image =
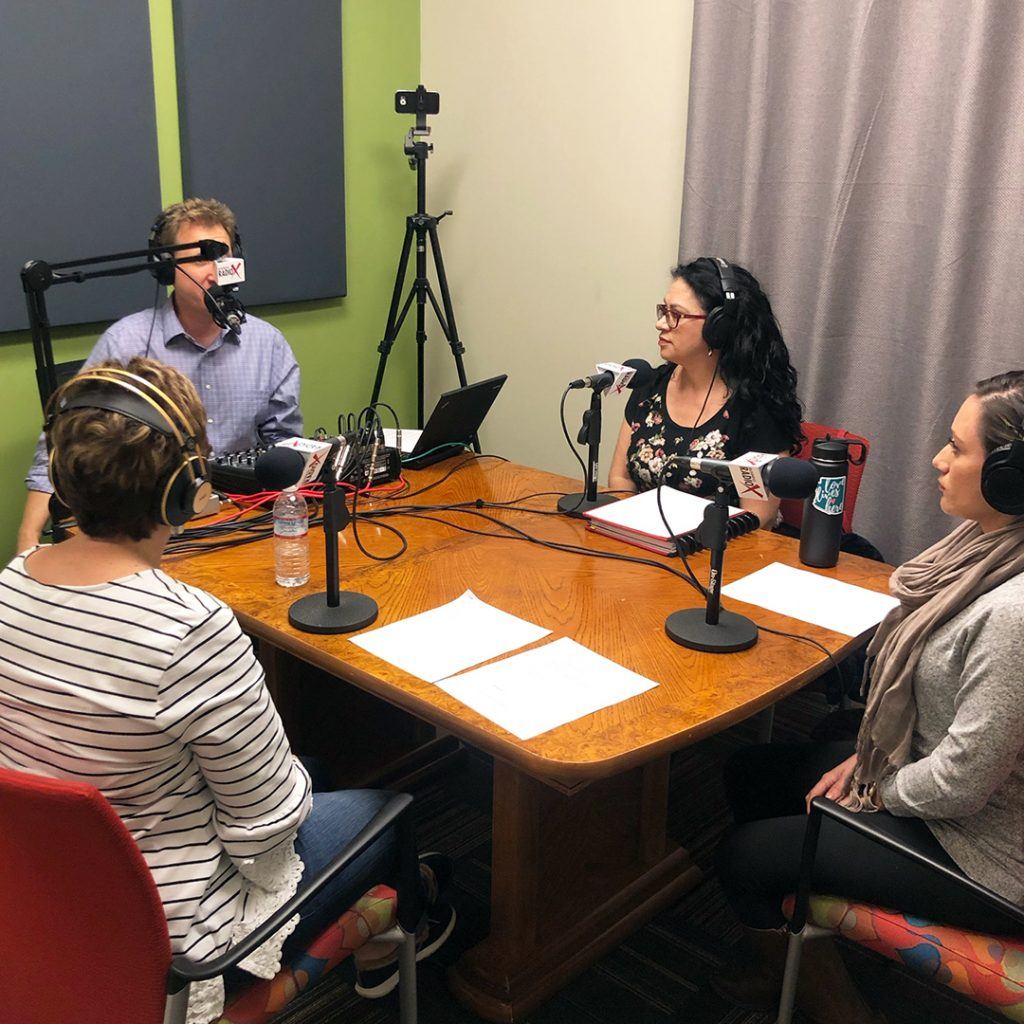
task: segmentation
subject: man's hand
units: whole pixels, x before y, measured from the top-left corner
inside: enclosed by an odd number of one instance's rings
[[[810,812],[810,805],[812,800],[820,795],[839,803],[847,793],[856,767],[857,755],[853,754],[847,759],[825,774],[821,778],[807,794],[805,800],[808,814]]]

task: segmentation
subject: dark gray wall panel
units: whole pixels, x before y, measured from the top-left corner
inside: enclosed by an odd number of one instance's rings
[[[148,6],[139,0],[64,0],[50,3],[0,2],[0,317],[0,330],[25,329],[27,318],[19,274],[20,266],[31,257],[53,262],[145,247],[148,228],[160,207],[160,197]],[[152,302],[155,284],[149,274],[55,287],[47,292],[47,304],[54,324],[111,319]]]
[[[247,280],[240,294],[247,304],[285,302],[345,295],[345,257],[342,131],[341,0],[304,0],[299,4],[270,0],[248,0],[244,4],[212,3],[207,0],[178,0],[174,9],[184,191],[186,195],[213,196],[229,204],[236,214],[247,261]]]

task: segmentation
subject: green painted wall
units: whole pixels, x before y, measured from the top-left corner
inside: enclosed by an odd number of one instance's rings
[[[302,370],[302,406],[307,427],[333,426],[339,411],[357,410],[369,399],[377,363],[377,347],[386,321],[406,215],[415,210],[415,179],[401,148],[409,120],[393,113],[393,91],[416,86],[419,80],[420,0],[346,0],[342,3],[346,214],[349,295],[345,298],[262,308],[253,310],[282,330],[292,346]],[[0,389],[5,410],[5,429],[0,436],[0,556],[5,562],[12,554],[25,493],[23,482],[41,422],[30,335],[27,331],[0,334]],[[150,0],[162,196],[166,204],[182,198],[174,73],[171,0]],[[411,424],[415,411],[415,348],[407,327],[390,357],[383,396]],[[85,357],[105,324],[54,329],[54,348],[56,361]],[[144,237],[149,224],[140,224],[139,239],[125,239],[126,249]],[[59,260],[75,253],[24,254]]]

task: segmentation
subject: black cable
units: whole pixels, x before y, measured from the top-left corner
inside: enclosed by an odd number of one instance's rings
[[[463,532],[484,536],[525,541],[567,553],[572,553],[649,566],[669,573],[692,585],[690,580],[681,572],[667,563],[632,555],[604,551],[553,541],[543,540],[483,512],[473,502],[462,505],[411,507],[407,508],[400,506],[369,513],[368,517],[377,518],[378,514],[395,515],[409,515],[415,518],[424,518]],[[476,530],[427,514],[441,511],[454,511],[481,518],[505,531],[505,533]]]
[[[413,497],[431,490],[448,480],[454,473],[478,460],[485,459],[493,459],[507,463],[508,459],[499,455],[473,452],[467,453],[469,457],[454,465],[445,475],[417,490],[393,495],[381,495],[377,497],[383,500],[393,500],[400,497]]]
[[[709,595],[707,590],[697,578],[688,560],[687,553],[680,537],[676,535],[672,527],[668,522],[662,501],[662,488],[666,474],[669,468],[680,457],[672,456],[663,463],[658,479],[656,489],[656,503],[660,517],[682,563],[690,581],[700,592],[706,600]]]
[[[397,559],[408,549],[408,541],[404,534],[396,528],[388,524],[382,522],[375,524],[381,528],[388,530],[397,536],[400,541],[400,548],[392,554],[384,556],[375,555],[366,549],[359,537],[358,529],[357,502],[359,493],[357,489],[353,494],[351,517],[352,534],[359,551],[367,557],[377,561],[385,562]]]
[[[573,444],[567,429],[565,418],[565,401],[572,387],[567,387],[561,397],[559,414],[562,431],[569,448],[579,464],[583,474],[583,482],[580,496],[578,502],[570,509],[566,509],[563,513],[560,509],[558,514],[571,515],[582,505],[585,500],[589,481],[587,467]]]
[[[155,318],[158,310],[161,288],[161,284],[158,279],[156,284],[151,318],[144,355],[145,359],[149,357],[151,344],[151,340],[155,322]]]
[[[805,635],[786,632],[761,625],[755,622],[754,624],[757,630],[796,640],[811,645],[825,653],[828,658],[832,668],[837,672],[840,672],[839,665],[834,656],[823,644]]]

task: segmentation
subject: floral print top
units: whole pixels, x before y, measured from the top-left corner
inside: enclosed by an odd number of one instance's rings
[[[724,460],[734,458],[748,451],[776,453],[787,450],[792,442],[762,408],[745,409],[733,393],[723,406],[695,428],[676,424],[666,410],[666,390],[674,365],[667,364],[657,370],[652,381],[647,387],[634,390],[626,406],[625,417],[633,431],[626,457],[629,474],[640,492],[656,487],[667,460],[677,455]],[[707,498],[715,493],[717,482],[714,478],[676,465],[666,473],[665,483]],[[737,503],[739,498],[730,484],[726,489],[730,503]]]

